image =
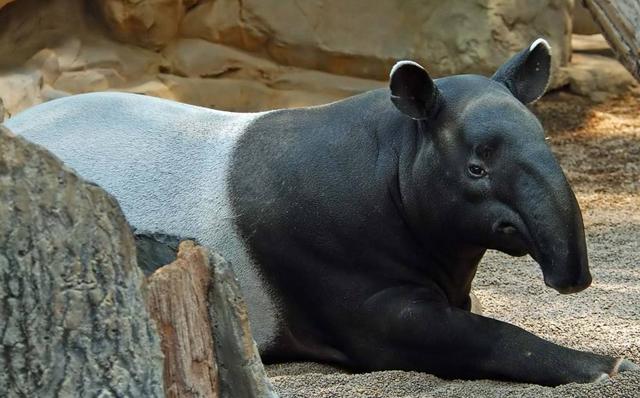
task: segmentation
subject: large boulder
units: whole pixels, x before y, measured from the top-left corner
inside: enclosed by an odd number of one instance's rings
[[[170,73],[185,77],[202,77],[206,78],[227,77],[231,75],[256,80],[261,80],[277,73],[282,67],[269,60],[253,56],[242,51],[230,47],[200,39],[179,39],[164,49],[163,54],[170,62]]]
[[[551,89],[566,85],[573,89],[570,71],[566,68],[571,52],[570,35],[574,0],[426,0],[416,1],[393,0],[381,2],[322,0],[302,2],[291,0],[214,0],[20,0],[0,9],[0,98],[5,102],[5,116],[10,116],[30,106],[65,95],[102,90],[126,91],[162,97],[198,105],[233,111],[261,111],[277,108],[315,105],[334,101],[371,89],[386,86],[390,68],[398,59],[413,59],[425,65],[434,77],[463,73],[491,74],[511,55],[542,35],[550,41],[554,55]]]
[[[414,1],[394,0],[381,2],[326,0],[299,2],[295,0],[282,0],[274,3],[262,0],[218,0],[199,4],[186,14],[181,29],[183,36],[195,37],[244,49],[268,56],[279,63],[335,73],[384,80],[395,60],[409,58],[421,62],[436,76],[469,72],[491,74],[512,53],[528,45],[537,37],[544,36],[552,43],[555,66],[564,64],[569,60],[570,46],[572,0],[452,0],[444,2],[439,0]]]
[[[142,272],[137,268],[135,245],[131,231],[115,199],[100,188],[79,178],[46,150],[10,133],[6,128],[0,127],[0,262],[0,386],[0,395],[8,397],[27,396],[37,397],[72,396],[162,396],[162,359],[158,336],[149,319],[139,287],[142,282]]]

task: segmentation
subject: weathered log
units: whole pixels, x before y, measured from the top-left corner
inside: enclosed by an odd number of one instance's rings
[[[596,22],[601,28],[603,34],[619,60],[625,67],[635,78],[636,80],[640,81],[640,1],[636,0],[583,0],[584,5],[592,14]]]
[[[218,397],[218,371],[214,351],[208,308],[208,293],[210,286],[209,262],[206,250],[190,241],[185,241],[180,244],[176,260],[172,263],[162,267],[148,277],[143,290],[150,315],[154,319],[162,341],[161,346],[165,357],[164,368],[164,388],[166,397]]]
[[[142,275],[136,264],[135,246],[130,229],[116,201],[98,187],[82,180],[50,153],[0,127],[0,397],[97,396],[103,397],[122,396],[150,397],[162,395],[162,357],[157,334],[149,319],[140,290]]]
[[[154,234],[143,234],[136,237],[140,266],[145,270],[158,269],[147,278],[144,290],[149,310],[155,320],[162,339],[162,348],[165,355],[164,379],[166,395],[174,397],[202,397],[207,396],[227,398],[243,397],[262,398],[277,397],[263,367],[257,348],[252,336],[246,306],[233,270],[221,256],[189,241],[180,242],[176,260],[169,265],[159,266],[160,259],[176,258],[175,253],[171,255],[176,237]]]

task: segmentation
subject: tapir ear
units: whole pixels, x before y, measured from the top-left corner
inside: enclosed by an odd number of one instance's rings
[[[400,61],[394,65],[390,73],[390,82],[391,100],[398,110],[410,117],[417,120],[428,118],[433,112],[437,103],[438,93],[435,84],[424,68],[415,62],[409,61]]]
[[[531,103],[537,100],[544,94],[549,82],[551,62],[550,46],[546,40],[539,38],[532,43],[529,47],[524,49],[515,55],[497,70],[492,79],[505,85],[519,101],[525,104]]]

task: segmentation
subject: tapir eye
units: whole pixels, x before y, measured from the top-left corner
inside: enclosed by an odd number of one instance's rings
[[[471,176],[476,178],[480,178],[485,176],[487,174],[485,170],[480,166],[475,164],[471,164],[470,166],[469,164],[468,170]]]

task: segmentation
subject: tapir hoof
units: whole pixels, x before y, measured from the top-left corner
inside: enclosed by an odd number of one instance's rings
[[[620,359],[614,368],[614,370],[611,375],[614,376],[618,373],[626,371],[636,371],[640,370],[640,366],[626,359]]]
[[[626,359],[618,359],[612,370],[609,374],[603,373],[593,381],[596,383],[607,380],[621,372],[630,371],[640,371],[640,366]]]

